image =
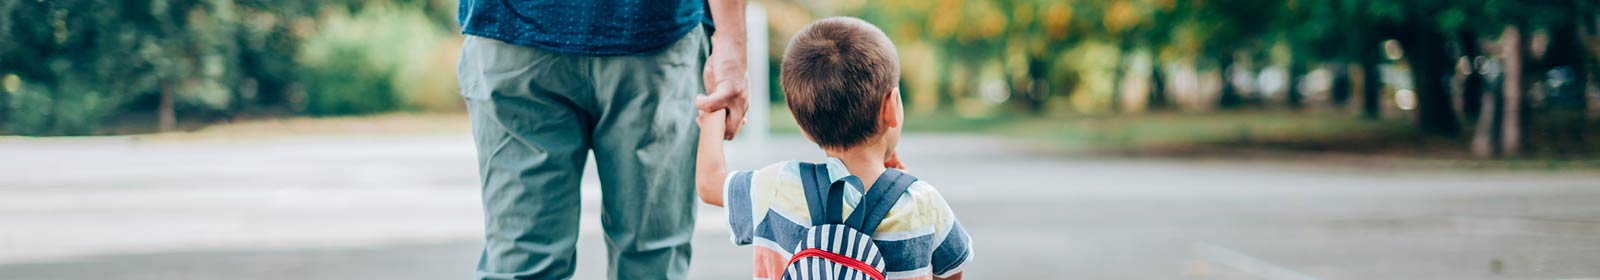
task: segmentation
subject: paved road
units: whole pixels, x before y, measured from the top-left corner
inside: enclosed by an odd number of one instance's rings
[[[976,240],[977,258],[967,274],[975,279],[1563,279],[1600,277],[1600,176],[1592,172],[1419,170],[1274,160],[1168,160],[1071,157],[1030,148],[1023,143],[971,136],[908,135],[901,153],[916,174],[940,187]],[[391,136],[323,136],[221,140],[106,138],[60,139],[0,139],[0,279],[467,279],[477,255],[481,222],[470,139],[458,136]],[[749,276],[748,249],[728,245],[719,209],[702,206],[691,275],[695,279],[738,279]],[[598,194],[592,168],[585,184],[579,279],[604,279],[604,243],[598,224]],[[763,147],[745,144],[734,150],[734,167],[755,167],[775,159],[820,157],[811,145],[795,137],[777,137]]]

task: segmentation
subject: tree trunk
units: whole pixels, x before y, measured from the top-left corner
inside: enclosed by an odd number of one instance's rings
[[[157,112],[158,116],[158,130],[163,132],[170,131],[176,128],[174,85],[170,82],[163,82],[160,95]]]
[[[1162,66],[1159,57],[1153,57],[1152,62],[1152,72],[1150,73],[1151,87],[1148,94],[1147,106],[1152,110],[1162,110],[1168,108],[1170,105],[1167,95],[1166,82],[1163,75]]]
[[[1125,104],[1123,93],[1126,89],[1124,83],[1130,76],[1129,57],[1137,53],[1135,49],[1133,40],[1129,39],[1122,39],[1118,44],[1118,49],[1119,47],[1116,69],[1114,74],[1115,78],[1113,85],[1113,90],[1111,96],[1111,106],[1113,112],[1125,112],[1129,111],[1136,112],[1144,111],[1137,109],[1128,110],[1127,108],[1122,108]],[[1148,109],[1148,99],[1144,104]]]
[[[1375,54],[1362,55],[1360,71],[1362,76],[1361,103],[1361,115],[1364,119],[1373,120],[1379,119],[1380,115],[1380,102],[1382,85],[1381,74],[1378,67],[1379,59],[1376,53]]]
[[[1501,128],[1504,103],[1501,95],[1493,91],[1489,91],[1480,95],[1480,103],[1478,116],[1471,143],[1471,150],[1474,155],[1481,158],[1491,158],[1499,154],[1500,140],[1499,136]]]
[[[1349,74],[1349,63],[1340,63],[1332,67],[1334,76],[1331,87],[1331,103],[1337,108],[1345,108],[1351,96],[1351,78]]]
[[[1402,37],[1401,44],[1410,63],[1415,85],[1416,104],[1419,128],[1428,133],[1443,136],[1455,136],[1459,134],[1460,128],[1451,104],[1446,77],[1447,70],[1451,69],[1449,56],[1440,50],[1445,50],[1444,35],[1429,31],[1418,31],[1410,36]]]
[[[1545,56],[1542,60],[1541,67],[1530,67],[1530,69],[1537,69],[1537,73],[1543,73],[1557,67],[1565,66],[1567,83],[1550,89],[1551,102],[1547,103],[1557,105],[1551,107],[1569,110],[1573,112],[1585,112],[1587,108],[1586,66],[1585,64],[1587,51],[1582,41],[1581,34],[1575,23],[1555,25],[1550,28],[1551,41]],[[1558,86],[1553,84],[1549,86]]]
[[[1593,116],[1598,115],[1595,113],[1600,113],[1600,108],[1587,105],[1588,92],[1587,83],[1600,83],[1600,12],[1591,12],[1581,17],[1579,24],[1583,26],[1583,32],[1581,37],[1586,53],[1583,67],[1587,69],[1585,75],[1580,77],[1585,83],[1584,91],[1585,93],[1585,121],[1592,121]]]
[[[1501,38],[1504,45],[1504,74],[1501,117],[1500,134],[1500,154],[1506,156],[1516,156],[1520,154],[1522,146],[1524,123],[1523,113],[1525,105],[1523,101],[1526,89],[1524,75],[1526,56],[1527,37],[1515,26],[1510,26],[1505,28]]]
[[[1121,91],[1124,91],[1124,79],[1128,78],[1127,71],[1128,56],[1132,53],[1125,47],[1119,50],[1115,68],[1113,75],[1112,88],[1110,95],[1110,110],[1114,113],[1120,113],[1126,111],[1122,107],[1123,104]]]
[[[1232,82],[1232,68],[1236,66],[1232,51],[1227,51],[1217,57],[1221,58],[1219,62],[1221,77],[1221,86],[1219,94],[1219,108],[1229,109],[1238,107],[1243,104],[1243,97],[1239,95]]]
[[[1011,92],[1010,97],[1005,102],[1024,113],[1036,115],[1042,113],[1044,100],[1042,91],[1046,88],[1041,83],[1045,82],[1044,80],[1035,78],[1033,74],[1029,73],[1019,79],[1024,79],[1029,83],[1024,87],[1019,87],[1011,81],[1017,80],[1020,77],[1014,77],[1010,74],[1005,75],[1007,87]]]
[[[1590,108],[1589,83],[1589,63],[1591,55],[1585,40],[1585,34],[1580,25],[1583,21],[1575,21],[1550,30],[1557,39],[1558,37],[1562,47],[1560,51],[1565,53],[1564,57],[1554,59],[1550,61],[1566,65],[1566,82],[1558,89],[1571,105],[1567,112],[1563,112],[1562,121],[1566,124],[1559,128],[1562,134],[1559,139],[1567,143],[1588,143],[1592,141],[1588,133],[1593,125],[1588,119],[1587,114]],[[1573,12],[1573,18],[1582,18],[1581,14]],[[1525,124],[1532,122],[1524,119]]]
[[[1303,98],[1298,88],[1300,87],[1301,81],[1300,77],[1302,77],[1307,68],[1304,62],[1299,59],[1294,59],[1290,64],[1285,92],[1286,96],[1286,101],[1289,107],[1293,109],[1299,109],[1303,107]]]
[[[1586,82],[1585,95],[1587,99],[1587,83],[1600,83],[1600,54],[1591,54],[1590,60],[1587,63],[1589,68],[1588,73],[1589,76],[1584,77]],[[1584,120],[1589,121],[1594,121],[1594,116],[1600,115],[1600,107],[1588,106],[1586,99],[1586,107],[1585,112],[1587,116]],[[1600,46],[1595,47],[1600,49]]]
[[[1573,66],[1572,64],[1573,78],[1572,82],[1577,84],[1574,85],[1576,96],[1577,112],[1581,113],[1586,112],[1590,109],[1588,89],[1590,84],[1588,78],[1590,74],[1587,61],[1591,60],[1587,52],[1581,51],[1577,54],[1580,58],[1573,60]]]
[[[5,88],[4,81],[7,77],[4,75],[0,75],[0,130],[4,130],[8,129],[11,123],[11,105],[10,107],[11,98],[14,93]],[[20,91],[20,85],[15,89]]]
[[[1027,78],[1029,82],[1028,87],[1024,89],[1023,99],[1026,103],[1022,104],[1027,112],[1035,114],[1042,113],[1045,105],[1051,95],[1049,91],[1053,89],[1047,84],[1048,66],[1046,62],[1042,59],[1030,56],[1027,60]],[[1015,92],[1012,98],[1017,98]]]
[[[939,63],[938,68],[938,78],[937,85],[938,89],[935,107],[935,111],[941,112],[945,112],[954,107],[955,95],[956,94],[951,81],[959,77],[952,77],[952,70],[956,57],[950,49],[941,50],[944,56],[943,63]]]
[[[1485,83],[1483,75],[1476,65],[1476,58],[1482,55],[1482,51],[1478,41],[1478,36],[1475,32],[1467,31],[1462,31],[1458,37],[1459,44],[1462,48],[1463,55],[1468,61],[1468,72],[1464,77],[1462,84],[1462,111],[1465,119],[1469,121],[1475,120],[1481,112],[1488,111],[1480,109],[1482,105]]]

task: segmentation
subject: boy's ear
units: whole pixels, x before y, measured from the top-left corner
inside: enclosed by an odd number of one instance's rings
[[[886,97],[886,100],[882,104],[880,110],[880,119],[886,127],[898,127],[902,124],[900,118],[901,114],[900,110],[902,110],[899,87],[896,85]]]

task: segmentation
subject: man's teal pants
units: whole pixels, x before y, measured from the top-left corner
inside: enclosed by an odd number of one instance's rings
[[[685,279],[689,264],[696,205],[693,174],[697,135],[693,97],[704,91],[701,74],[710,47],[704,31],[698,28],[662,51],[637,55],[596,57],[560,54],[479,37],[470,37],[464,42],[458,76],[471,120],[478,155],[486,229],[486,242],[475,274],[481,279],[568,279],[574,273],[580,211],[580,183],[588,152],[593,152],[601,181],[602,209],[601,219],[608,247],[608,274],[611,279]]]

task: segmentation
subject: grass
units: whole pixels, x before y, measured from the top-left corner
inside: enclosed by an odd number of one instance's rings
[[[1022,120],[1001,131],[1006,134],[1046,140],[1071,147],[1095,150],[1108,150],[1139,153],[1144,152],[1177,152],[1226,148],[1288,148],[1325,151],[1342,150],[1371,150],[1376,147],[1364,143],[1428,143],[1432,139],[1413,132],[1408,123],[1396,120],[1368,121],[1335,115],[1287,112],[1246,112],[1211,113],[1202,115],[1174,113],[1161,113],[1144,115],[1060,117]]]
[[[1094,149],[1146,149],[1181,146],[1258,144],[1308,142],[1381,140],[1389,138],[1420,137],[1410,131],[1409,123],[1399,120],[1366,121],[1338,115],[1273,111],[1233,111],[1201,114],[1165,113],[1114,115],[1028,116],[1012,114],[1002,114],[984,117],[964,117],[951,114],[919,114],[907,115],[906,133],[966,133],[995,135],[1034,140],[1045,140],[1059,146]],[[777,133],[798,133],[798,128],[785,108],[774,107],[771,116],[773,131]]]
[[[1087,155],[1226,158],[1257,157],[1330,160],[1344,164],[1392,163],[1403,161],[1423,161],[1430,165],[1525,169],[1564,169],[1568,167],[1600,168],[1600,145],[1600,134],[1593,124],[1544,116],[1534,122],[1529,134],[1528,155],[1519,158],[1496,160],[1477,160],[1469,152],[1467,139],[1424,135],[1407,119],[1363,120],[1342,114],[1280,111],[1228,111],[1199,114],[1159,113],[1116,115],[1063,115],[1033,116],[1002,114],[984,117],[967,117],[950,114],[908,114],[906,134],[978,134],[1014,139],[1072,155]],[[312,118],[264,118],[240,120],[203,126],[191,125],[182,131],[129,136],[140,139],[163,141],[246,141],[313,136],[370,136],[467,135],[470,129],[466,116],[460,113],[390,113],[364,116]],[[769,117],[772,133],[794,135],[800,132],[786,108],[774,106]]]
[[[136,121],[130,120],[118,122],[117,134],[98,136],[89,136],[86,138],[105,137],[135,139],[143,141],[179,143],[202,142],[245,142],[267,140],[292,139],[310,137],[371,137],[375,139],[384,137],[447,136],[470,135],[470,124],[465,113],[418,113],[398,112],[371,115],[326,117],[263,117],[205,123],[194,121],[180,123],[179,130],[164,132],[156,132],[152,125],[153,121]],[[54,139],[69,139],[86,137],[33,137],[0,135],[0,141],[11,141],[29,139],[46,141]]]
[[[1600,143],[1586,139],[1600,139],[1600,129],[1582,129],[1582,123],[1545,117],[1530,128],[1526,156],[1511,159],[1479,160],[1471,154],[1468,146],[1470,135],[1454,137],[1428,135],[1419,131],[1411,120],[1398,118],[1365,120],[1344,114],[1328,112],[1299,112],[1279,110],[1241,110],[1196,114],[1171,112],[1117,115],[1075,115],[1029,116],[1006,114],[984,117],[964,117],[951,114],[916,114],[907,116],[906,133],[959,133],[992,135],[1027,141],[1075,154],[1174,157],[1280,157],[1359,158],[1363,161],[1429,161],[1452,166],[1503,166],[1539,168],[1569,166],[1600,167]],[[772,125],[774,133],[799,133],[788,111],[780,106],[772,109]]]
[[[1020,118],[1010,116],[980,117],[976,118],[955,116],[947,114],[921,114],[919,115],[907,115],[905,132],[910,133],[994,133],[993,128],[1012,124]],[[769,115],[769,124],[772,132],[778,134],[799,134],[800,130],[793,117],[786,106],[779,105],[771,107]]]

